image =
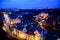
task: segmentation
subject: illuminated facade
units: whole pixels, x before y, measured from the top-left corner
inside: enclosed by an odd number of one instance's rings
[[[8,37],[9,35],[15,38],[17,38],[18,40],[23,39],[23,40],[40,40],[42,38],[40,37],[40,33],[37,31],[34,32],[34,35],[26,34],[25,32],[18,30],[12,26],[15,26],[15,24],[20,23],[21,20],[17,20],[17,19],[10,19],[7,14],[4,13],[4,18],[5,18],[5,21],[4,22],[3,30],[9,34]],[[8,23],[8,24],[5,24]],[[5,29],[8,29],[8,30]],[[12,31],[11,31],[12,28]],[[8,25],[8,24],[10,24]],[[7,27],[7,28],[6,28]],[[9,30],[9,31],[8,30]],[[8,31],[8,32],[7,31]]]
[[[44,38],[41,37],[41,34],[37,30],[34,30],[34,32],[33,33],[34,33],[34,35],[33,34],[28,34],[25,32],[25,29],[24,30],[19,30],[17,29],[17,25],[15,25],[21,23],[21,20],[20,19],[10,19],[8,15],[6,12],[3,12],[4,13],[4,18],[6,19],[4,20],[4,26],[3,26],[3,30],[9,34],[8,36],[10,35],[10,36],[12,36],[13,38],[17,38],[18,40],[41,40],[41,38],[44,39]],[[40,28],[41,27],[43,30],[47,30],[45,29],[46,26],[50,26],[50,24],[48,22],[45,21],[49,18],[49,15],[45,13],[42,13],[35,16],[36,17],[36,20],[33,20],[36,21]],[[22,27],[25,26],[24,29],[26,26],[28,27],[31,26],[33,23],[31,23],[31,24],[29,23],[31,25],[27,26],[29,24],[25,25],[26,23]],[[53,21],[53,25],[55,25],[55,22]],[[36,26],[34,26],[34,29]],[[51,36],[47,34],[46,35]],[[28,31],[27,29],[26,31]],[[55,28],[54,28],[55,31]],[[29,31],[30,32],[31,30]],[[40,20],[38,21],[38,20]],[[28,16],[27,16],[28,17]],[[24,21],[25,21],[25,20]],[[27,21],[26,22],[27,22]],[[23,23],[23,22],[22,22]],[[20,25],[19,25],[20,26]],[[33,27],[33,26],[32,27]],[[30,27],[31,28],[31,27]],[[32,29],[33,29],[33,28]],[[54,39],[54,38],[53,38]]]

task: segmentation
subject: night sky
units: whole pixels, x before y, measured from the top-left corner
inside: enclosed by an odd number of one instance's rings
[[[9,8],[14,9],[14,8],[21,9],[47,9],[54,8],[52,9],[56,8],[60,8],[60,2],[59,4],[60,0],[0,0],[0,8],[7,9],[11,9]]]

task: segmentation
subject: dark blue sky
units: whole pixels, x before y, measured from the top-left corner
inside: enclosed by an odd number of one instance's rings
[[[16,8],[19,9],[41,9],[54,8],[60,8],[60,2],[59,4],[60,0],[0,0],[0,8],[7,9],[11,8],[12,9]]]

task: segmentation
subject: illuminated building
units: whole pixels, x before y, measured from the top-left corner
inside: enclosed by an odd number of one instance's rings
[[[35,40],[41,40],[41,36],[39,32],[37,30],[34,32],[35,36]]]
[[[34,40],[34,35],[27,35],[27,40]]]
[[[3,13],[5,20],[6,27],[6,31],[9,31],[9,27],[10,23],[9,25],[10,21],[10,18],[9,18],[7,13],[5,12],[3,12]]]
[[[41,13],[35,16],[37,21],[39,18],[40,20],[43,19],[45,20],[48,19],[48,14],[46,13]]]

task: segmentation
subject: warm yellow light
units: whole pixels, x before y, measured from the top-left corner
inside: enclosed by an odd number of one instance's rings
[[[35,36],[35,40],[40,40],[40,34],[37,30],[34,32]]]
[[[21,20],[17,19],[9,19],[11,20],[11,24],[16,24],[21,22]]]
[[[16,29],[13,29],[12,34],[16,35],[17,33]]]
[[[42,13],[39,15],[44,19],[48,17],[48,14]]]
[[[6,29],[4,25],[2,29],[6,32]]]
[[[39,24],[40,25],[42,26],[43,25],[40,21]]]
[[[38,14],[37,16],[35,16],[37,20],[40,19],[48,19],[48,14],[44,13],[42,13]]]
[[[45,16],[45,14],[41,13],[41,16]]]
[[[40,21],[42,22],[38,22],[40,26],[44,26],[43,25],[45,22],[45,20]]]
[[[35,36],[35,40],[39,40],[41,39],[37,36]]]
[[[6,25],[5,22],[2,29],[6,32]]]
[[[8,15],[5,13],[4,12],[4,17],[8,18]]]
[[[24,39],[26,39],[26,34],[23,32],[19,32],[18,37]]]
[[[8,22],[9,22],[9,20],[8,13],[7,15],[5,11],[4,15],[5,21]]]
[[[5,22],[4,25],[5,26],[6,26]]]
[[[27,40],[34,40],[34,35],[27,35]]]
[[[15,24],[13,23],[15,22],[10,22],[11,25]]]

